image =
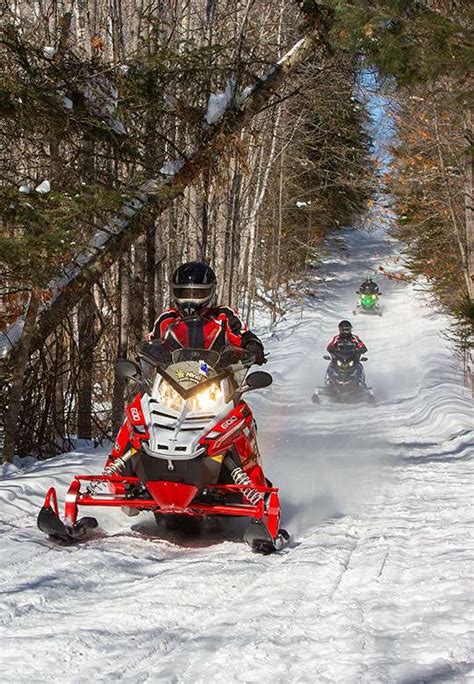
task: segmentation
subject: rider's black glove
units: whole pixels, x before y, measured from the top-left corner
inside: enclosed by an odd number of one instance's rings
[[[245,345],[245,350],[255,355],[255,363],[258,365],[263,365],[266,361],[263,347],[257,340],[252,340]]]

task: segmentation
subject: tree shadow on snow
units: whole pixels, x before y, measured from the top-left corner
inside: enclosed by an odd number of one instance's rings
[[[410,675],[399,680],[396,684],[435,684],[439,682],[454,681],[459,681],[459,677],[468,673],[474,669],[474,664],[470,663],[462,662],[454,664],[444,663],[437,664],[429,668],[414,675]]]

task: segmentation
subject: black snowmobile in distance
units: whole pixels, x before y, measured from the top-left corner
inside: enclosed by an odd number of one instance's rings
[[[311,399],[314,404],[320,403],[323,396],[331,400],[338,403],[374,403],[375,399],[370,388],[366,385],[364,369],[361,362],[369,359],[363,356],[353,343],[341,343],[331,356],[325,354],[323,358],[331,362],[326,372],[325,383],[323,387],[318,387],[318,391],[313,394]]]

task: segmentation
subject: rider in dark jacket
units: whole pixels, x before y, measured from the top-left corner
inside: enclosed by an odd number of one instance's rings
[[[379,288],[377,284],[373,280],[370,276],[360,285],[358,292],[360,294],[376,294],[376,295],[380,294]]]
[[[175,307],[167,309],[159,316],[147,338],[149,340],[160,339],[170,351],[185,347],[220,350],[227,345],[244,348],[255,355],[255,363],[262,365],[265,361],[263,344],[255,334],[249,330],[234,310],[229,307],[216,305],[217,280],[214,271],[208,266],[200,262],[194,261],[185,263],[178,267],[172,276],[171,293]],[[193,318],[193,326],[186,325],[186,319]]]

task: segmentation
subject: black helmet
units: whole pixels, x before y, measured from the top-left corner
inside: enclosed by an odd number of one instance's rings
[[[347,320],[342,320],[338,325],[340,335],[343,336],[350,336],[352,332],[352,324]]]
[[[191,261],[183,264],[176,269],[172,276],[171,287],[172,297],[180,313],[185,316],[197,315],[214,303],[216,293],[217,281],[214,271],[208,266],[201,262],[195,261]]]

